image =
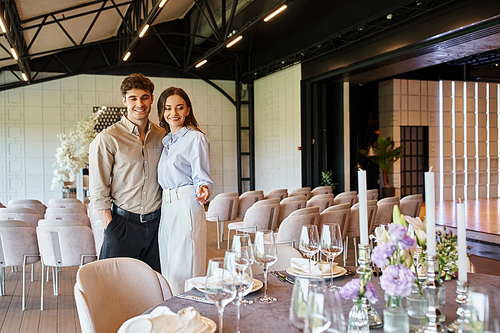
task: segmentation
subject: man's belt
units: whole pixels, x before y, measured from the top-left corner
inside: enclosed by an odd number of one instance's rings
[[[114,205],[113,206],[112,211],[118,215],[119,215],[130,220],[143,223],[146,222],[159,218],[161,214],[161,209],[159,209],[151,213],[145,214],[138,214],[132,213]]]

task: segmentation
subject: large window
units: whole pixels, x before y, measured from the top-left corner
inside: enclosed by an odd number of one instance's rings
[[[428,126],[401,126],[401,145],[405,145],[405,153],[401,160],[401,197],[413,194],[424,194],[424,172],[428,170]]]

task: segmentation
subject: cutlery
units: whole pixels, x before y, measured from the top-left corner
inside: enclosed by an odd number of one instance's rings
[[[279,272],[275,271],[271,271],[271,274],[276,277],[276,278],[282,282],[286,283],[287,281],[283,278],[285,277],[281,276]]]
[[[197,296],[189,295],[179,294],[175,296],[175,297],[183,299],[195,301],[208,304],[215,304],[211,301],[206,299],[207,298]]]
[[[276,274],[280,276],[285,281],[289,283],[294,284],[294,280],[292,279],[288,276],[280,272],[276,272]]]

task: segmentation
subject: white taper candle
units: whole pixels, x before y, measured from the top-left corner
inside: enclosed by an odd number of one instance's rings
[[[433,172],[429,171],[430,172],[425,172],[425,202],[426,218],[427,240],[427,255],[435,256],[436,252],[436,242],[435,219],[435,181]]]
[[[458,258],[458,280],[465,282],[467,281],[467,265],[468,263],[466,251],[467,246],[466,243],[466,237],[465,214],[465,205],[462,203],[457,203],[457,236]]]
[[[367,205],[367,194],[366,175],[366,171],[362,170],[358,170],[358,180],[359,210],[359,217],[360,239],[360,245],[369,245],[368,236],[368,228]]]

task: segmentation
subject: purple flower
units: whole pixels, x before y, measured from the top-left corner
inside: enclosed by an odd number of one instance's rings
[[[389,243],[385,243],[378,245],[375,247],[371,256],[371,261],[377,265],[377,267],[382,268],[388,264],[389,263],[389,259],[388,258],[392,256],[394,254],[395,248],[396,247]]]
[[[345,299],[357,299],[359,298],[360,280],[361,279],[353,279],[347,283],[342,287],[340,291],[340,295]]]
[[[366,284],[364,296],[368,299],[370,303],[374,304],[378,301],[378,297],[377,292],[374,286],[371,282],[369,282]]]
[[[416,243],[414,239],[407,235],[405,235],[403,239],[398,242],[399,247],[406,250],[410,249],[412,247],[416,246]]]
[[[395,265],[390,265],[386,267],[380,279],[380,284],[383,290],[387,293],[392,296],[406,296],[410,295],[411,291],[415,278],[415,274],[407,267],[401,264]]]
[[[393,242],[402,240],[405,236],[407,232],[407,228],[405,226],[398,224],[390,224],[389,223],[388,228],[390,235],[391,241],[393,241]]]

